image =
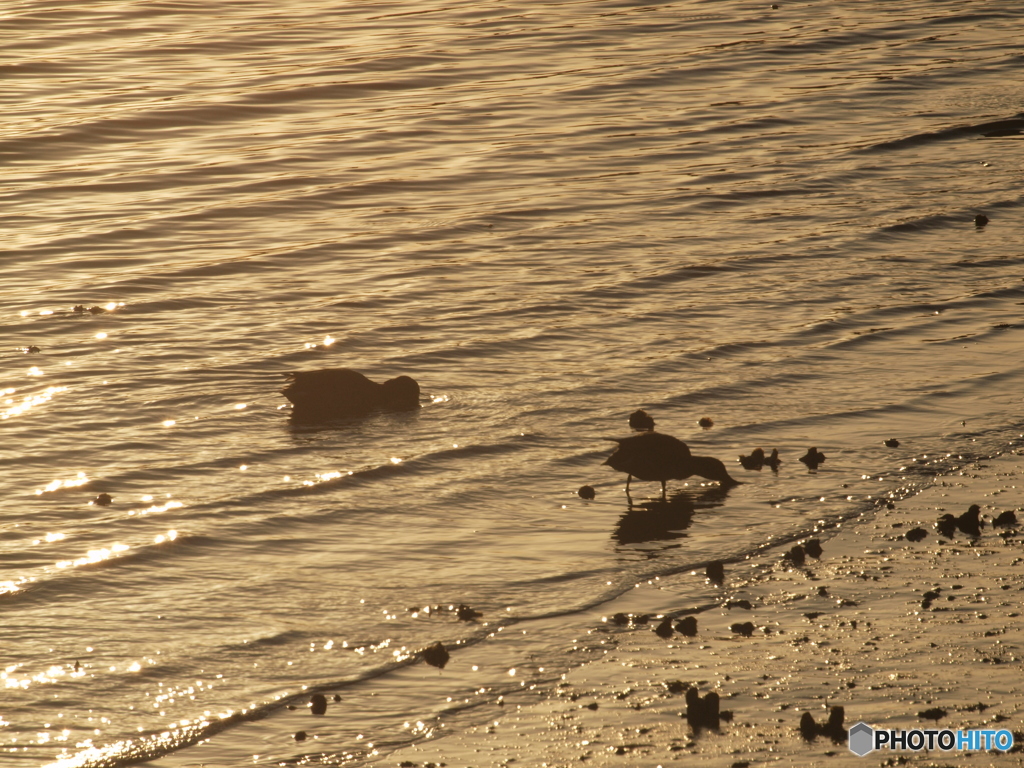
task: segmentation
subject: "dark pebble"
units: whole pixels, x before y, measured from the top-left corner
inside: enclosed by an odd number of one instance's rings
[[[1017,524],[1017,517],[1013,511],[1004,511],[994,520],[993,525],[998,527],[1007,526],[1013,526]]]
[[[698,425],[705,429],[709,429],[714,426],[714,422],[711,418],[703,417],[698,420]]]
[[[947,711],[940,708],[931,708],[918,713],[918,716],[922,718],[937,721],[947,715]]]
[[[105,493],[100,493],[94,500],[95,504],[103,506],[110,505],[113,500],[109,494]]]
[[[927,530],[920,527],[918,527],[906,532],[904,535],[906,539],[912,542],[918,542],[927,537]]]
[[[756,626],[751,622],[744,622],[742,623],[735,623],[730,626],[732,632],[748,637],[752,636]]]
[[[974,222],[976,227],[980,228],[986,226],[989,222],[989,218],[984,214],[979,214],[975,216]]]
[[[443,669],[450,659],[450,654],[440,641],[422,650],[423,658],[427,663],[440,669]]]
[[[594,499],[596,495],[596,491],[591,485],[585,485],[580,487],[577,493],[579,497],[585,500],[590,500]]]
[[[327,707],[327,701],[324,695],[318,693],[312,695],[310,699],[310,708],[313,715],[321,715],[325,714]]]
[[[721,585],[724,581],[724,564],[720,561],[714,561],[706,565],[706,575],[709,580],[716,584]]]
[[[661,621],[653,631],[660,637],[664,639],[668,639],[673,635],[672,617],[667,617]]]
[[[681,634],[687,637],[693,637],[697,635],[698,629],[697,621],[696,617],[690,616],[682,618],[675,626],[675,629]]]
[[[894,448],[899,447],[899,442],[896,438],[892,438],[884,441],[884,443],[887,447]]]
[[[624,613],[616,613],[611,619],[613,623],[620,626],[624,626],[629,624],[630,620],[628,615]]]
[[[805,561],[805,551],[803,547],[799,545],[793,547],[786,553],[785,558],[797,566],[802,566]]]
[[[307,737],[307,733],[304,731],[299,731],[294,734],[294,740],[299,741],[304,741]]]
[[[463,604],[459,604],[456,610],[456,613],[459,620],[466,621],[471,621],[482,616],[483,614]]]

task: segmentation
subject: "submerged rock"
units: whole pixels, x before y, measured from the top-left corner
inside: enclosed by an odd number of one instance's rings
[[[313,715],[321,715],[325,714],[327,707],[327,701],[324,695],[318,693],[312,695],[310,699],[310,710]]]
[[[594,499],[596,495],[596,491],[591,485],[585,485],[580,487],[577,493],[580,498],[586,500],[590,500]]]

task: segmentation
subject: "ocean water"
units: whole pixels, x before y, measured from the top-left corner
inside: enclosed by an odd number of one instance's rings
[[[0,335],[0,628],[0,765],[95,766],[371,764],[398,746],[492,717],[500,698],[547,686],[615,638],[594,616],[639,582],[782,545],[926,485],[956,461],[1001,451],[1021,430],[1024,270],[1022,233],[1024,8],[1009,0],[876,2],[577,2],[103,1],[16,0],[0,14],[4,107],[0,122]],[[314,428],[290,424],[282,373],[348,366],[379,380],[408,373],[423,386],[422,408]],[[696,453],[719,456],[742,484],[726,491],[696,479],[669,483],[671,505],[658,507],[658,483],[634,483],[631,509],[620,474],[601,464],[640,406]],[[781,451],[780,470],[744,471],[736,459],[757,447]],[[417,652],[440,640],[452,653],[443,672],[423,664]],[[327,694],[328,714],[314,719],[305,708],[311,691]],[[828,457],[815,472],[797,460],[812,445]],[[461,622],[450,608],[462,603],[482,616]],[[715,597],[695,580],[694,604]],[[575,495],[583,483],[596,487],[593,502]]]

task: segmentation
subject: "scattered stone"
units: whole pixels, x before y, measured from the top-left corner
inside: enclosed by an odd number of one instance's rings
[[[810,539],[803,544],[803,547],[806,554],[818,560],[824,552],[819,539]]]
[[[97,315],[95,314],[100,314],[106,312],[105,308],[98,306],[92,306],[87,311],[92,314]]]
[[[630,624],[630,619],[628,615],[620,612],[613,615],[612,619],[611,619],[613,623],[620,626],[624,626]]]
[[[100,493],[93,501],[94,504],[102,506],[106,506],[111,504],[113,500],[109,494],[105,493]]]
[[[333,699],[334,702],[337,703],[341,701],[341,697],[340,694],[334,694]]]
[[[456,609],[456,614],[459,620],[466,621],[472,621],[482,616],[483,614],[464,604],[459,604]]]
[[[23,352],[27,354],[36,354],[41,352],[40,347],[33,345],[26,348],[23,348]]]
[[[755,448],[749,456],[740,455],[739,460],[743,469],[760,471],[765,463],[765,455],[763,449]]]
[[[918,713],[918,716],[922,718],[937,721],[947,715],[947,711],[938,707],[925,710]]]
[[[591,711],[595,711],[599,708],[599,704],[597,702],[593,702],[584,706]]]
[[[325,714],[327,707],[327,701],[324,695],[318,693],[311,696],[309,706],[313,715],[321,715]]]
[[[981,228],[985,226],[989,223],[989,218],[984,214],[979,214],[975,216],[974,221],[976,227]]]
[[[884,445],[891,448],[897,448],[900,444],[898,440],[894,438],[891,438],[884,441]]]
[[[734,633],[739,634],[745,637],[751,637],[755,629],[755,625],[751,622],[747,622],[739,623],[735,623],[730,626],[730,630]]]
[[[724,581],[724,564],[720,561],[712,561],[706,565],[706,575],[709,580],[718,585],[721,585]]]
[[[421,652],[424,659],[427,663],[440,669],[443,669],[450,659],[450,654],[441,642],[438,642],[426,648]]]
[[[819,465],[824,462],[826,458],[824,454],[818,451],[816,447],[813,447],[808,449],[807,453],[798,459],[812,470],[816,470]]]
[[[749,600],[744,599],[732,600],[726,602],[724,608],[731,609],[735,607],[748,610],[752,610],[752,604]]]
[[[636,431],[653,431],[655,424],[654,419],[641,408],[629,416],[629,427]]]
[[[299,731],[294,734],[294,741],[304,741],[307,737],[307,733],[304,731]]]
[[[669,693],[677,695],[678,694],[683,693],[691,687],[690,683],[685,683],[677,680],[664,683]]]
[[[698,420],[699,426],[706,430],[711,428],[714,426],[714,422],[711,418],[707,417],[703,417]]]
[[[670,617],[665,617],[653,631],[660,637],[664,639],[667,639],[671,637],[673,633],[672,618]]]
[[[696,617],[688,616],[680,620],[675,626],[676,631],[687,637],[693,637],[697,635],[698,630]]]
[[[586,500],[590,500],[594,499],[596,495],[596,491],[591,485],[585,485],[580,487],[577,493],[580,498]]]
[[[903,537],[912,542],[918,542],[927,537],[927,530],[921,527],[917,527],[906,532]]]
[[[647,614],[640,614],[638,615],[631,616],[631,620],[633,624],[638,625],[646,625],[649,621],[651,617]]]
[[[1012,526],[1017,525],[1017,518],[1014,512],[1008,510],[1003,512],[993,521],[993,527]]]

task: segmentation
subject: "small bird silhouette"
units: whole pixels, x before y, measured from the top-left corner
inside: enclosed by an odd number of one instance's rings
[[[629,427],[635,431],[653,431],[655,424],[654,419],[641,408],[631,414],[629,418]]]
[[[362,374],[350,369],[339,368],[292,372],[287,374],[289,382],[282,392],[293,405],[292,416],[298,422],[319,422],[348,417],[363,416],[379,409],[408,410],[418,408],[420,389],[418,383],[408,376],[400,376],[386,381],[382,384],[373,382]]]
[[[713,457],[692,456],[688,447],[684,442],[666,434],[651,431],[625,438],[609,438],[618,443],[618,447],[604,463],[628,475],[626,490],[628,495],[630,483],[633,477],[646,481],[660,481],[662,488],[662,499],[666,498],[666,481],[670,479],[682,480],[695,475],[717,481],[725,488],[739,484],[728,473],[721,461]]]

